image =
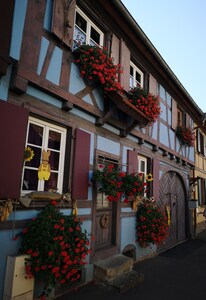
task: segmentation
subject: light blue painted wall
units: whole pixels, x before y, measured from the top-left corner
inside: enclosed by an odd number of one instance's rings
[[[108,130],[113,133],[115,133],[118,137],[120,133],[120,130],[108,124],[104,124],[102,127]]]
[[[87,114],[87,113],[82,111],[79,109],[75,107],[71,110],[71,112],[70,113],[78,116],[94,124],[95,124],[96,120],[95,117],[94,117],[91,115]]]
[[[167,109],[168,119],[169,120],[167,120],[169,125],[171,126],[172,124],[172,115],[171,110]]]
[[[188,149],[189,153],[189,159],[194,162],[195,158],[195,152],[194,147],[191,147]]]
[[[104,109],[104,105],[103,96],[99,88],[98,88],[94,90],[93,89],[93,94],[97,103],[99,109],[102,110]]]
[[[135,217],[131,217],[129,218],[122,218],[121,221],[121,240],[120,251],[123,251],[126,246],[130,244],[133,244],[136,248],[136,254],[137,260],[139,260],[144,257],[151,255],[156,252],[156,247],[152,245],[150,247],[146,248],[141,248],[137,242],[136,241],[137,237],[136,232],[136,219]]]
[[[133,150],[133,148],[129,147],[123,146],[122,157],[122,165],[123,163],[122,171],[126,172],[127,168],[126,163],[127,165],[127,151],[129,150]]]
[[[45,59],[49,44],[49,42],[46,38],[42,37],[40,49],[40,51],[37,70],[38,75],[40,75],[42,70],[43,64]]]
[[[71,94],[75,94],[77,93],[86,87],[86,86],[83,80],[80,76],[79,70],[77,66],[76,65],[72,63],[71,66],[71,70],[69,86],[69,92],[73,93]]]
[[[49,66],[47,71],[46,78],[48,80],[52,82],[57,85],[59,85],[60,75],[61,71],[62,59],[63,51],[58,47],[56,45],[53,51]]]
[[[93,105],[92,99],[91,98],[89,94],[87,95],[85,95],[82,99],[86,102],[92,105]]]
[[[129,218],[122,218],[121,221],[121,252],[128,244],[132,244],[136,245],[136,219],[135,217],[131,217]]]
[[[10,56],[15,59],[19,61],[21,47],[23,32],[25,19],[27,6],[27,0],[17,0],[15,1],[14,12],[12,30],[11,44],[10,51]]]
[[[160,115],[163,120],[166,121],[167,121],[166,107],[165,104],[164,105],[161,101],[160,105],[161,111],[161,115]]]
[[[0,250],[0,299],[3,299],[4,282],[5,278],[6,270],[7,256],[15,256],[19,254],[20,245],[20,241],[19,240],[15,241],[12,238],[22,230],[20,229],[13,232],[8,230],[3,231],[2,229],[0,232],[0,239],[1,243]]]
[[[159,123],[155,122],[153,125],[152,134],[152,138],[156,140],[157,140],[157,124]]]
[[[7,69],[7,71],[6,75],[5,75],[1,77],[0,78],[0,99],[3,100],[7,101],[8,99],[8,93],[9,85],[11,74],[11,67],[10,65]]]
[[[168,133],[168,129],[167,126],[166,126],[162,123],[160,123],[160,130],[159,139],[160,143],[164,144],[165,146],[169,147]]]
[[[60,108],[62,107],[62,102],[54,97],[50,96],[50,95],[39,90],[33,87],[28,85],[27,90],[27,94],[28,94],[41,100],[48,103]]]
[[[52,15],[53,4],[53,0],[47,0],[46,3],[46,9],[44,19],[44,28],[49,31],[51,31],[51,27]]]
[[[120,155],[120,144],[118,143],[103,137],[99,136],[97,136],[97,149],[100,150],[116,155]]]
[[[174,130],[173,132],[170,128],[169,130],[169,134],[170,142],[170,146],[172,150],[175,150],[175,144],[174,143],[175,139],[175,135]]]

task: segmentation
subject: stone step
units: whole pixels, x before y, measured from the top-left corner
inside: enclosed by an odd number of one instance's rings
[[[132,271],[133,267],[133,258],[128,257],[121,254],[117,254],[117,255],[112,256],[104,260],[99,261],[95,263],[94,264],[94,272],[93,276],[94,280],[102,281],[104,282],[108,282],[117,277],[125,273]]]
[[[108,284],[110,286],[117,289],[121,293],[123,293],[141,283],[144,281],[144,274],[132,270],[132,271],[125,273],[124,273],[109,281]]]

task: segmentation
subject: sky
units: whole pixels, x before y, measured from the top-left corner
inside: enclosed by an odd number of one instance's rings
[[[206,94],[203,89],[206,88],[206,0],[122,0],[122,2],[165,61],[181,83],[202,111],[206,113]]]

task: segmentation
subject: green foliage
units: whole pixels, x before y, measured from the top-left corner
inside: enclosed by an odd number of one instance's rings
[[[138,209],[136,215],[136,223],[137,235],[137,239],[140,245],[140,246],[145,247],[149,245],[151,243],[157,245],[158,245],[164,242],[167,236],[168,231],[168,227],[167,218],[163,211],[158,207],[156,203],[154,203],[149,200],[144,200],[143,202],[139,204]]]
[[[30,257],[26,262],[26,272],[28,277],[36,277],[42,279],[45,285],[44,291],[41,296],[43,300],[46,295],[47,295],[49,287],[54,287],[58,284],[63,284],[67,282],[72,282],[77,280],[81,277],[79,271],[86,262],[86,256],[90,253],[89,246],[89,241],[87,232],[82,230],[81,221],[76,216],[72,215],[67,216],[62,214],[56,206],[54,201],[44,208],[45,209],[38,214],[37,218],[33,219],[23,231],[22,234],[22,245],[21,252],[30,255]]]
[[[176,131],[176,135],[180,141],[181,144],[189,147],[193,147],[194,146],[195,138],[194,132],[189,128],[184,126],[177,126]]]

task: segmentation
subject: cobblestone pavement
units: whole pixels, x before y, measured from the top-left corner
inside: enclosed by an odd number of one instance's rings
[[[189,240],[175,247],[152,258],[139,262],[134,265],[134,270],[135,270],[144,274],[144,282],[131,289],[124,293],[119,293],[117,290],[100,285],[94,282],[92,282],[57,298],[54,300],[83,300],[87,299],[94,300],[118,300],[126,299],[130,300],[134,299],[155,300],[195,300],[206,299],[206,289],[205,285],[206,269],[206,239],[201,238]]]

